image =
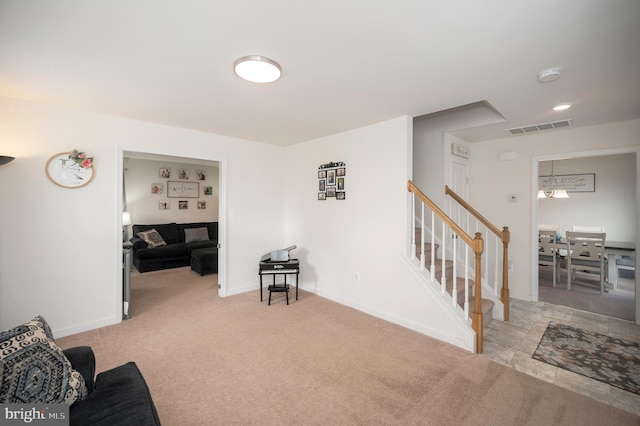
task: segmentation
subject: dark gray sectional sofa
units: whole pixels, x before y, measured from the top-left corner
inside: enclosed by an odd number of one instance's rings
[[[64,350],[64,353],[71,363],[73,368],[81,373],[89,390],[89,394],[84,399],[73,404],[70,408],[70,426],[100,426],[129,425],[134,426],[149,425],[160,425],[160,421],[148,387],[140,371],[135,363],[131,362],[98,374],[94,382],[95,366],[95,358],[92,349],[87,346],[80,346]]]
[[[79,346],[62,350],[56,343],[49,325],[42,316],[37,316],[31,320],[8,330],[0,331],[0,405],[14,404],[26,413],[37,410],[34,405],[55,406],[68,405],[68,416],[63,417],[69,426],[149,426],[160,425],[160,421],[146,381],[135,363],[130,362],[100,373],[96,376],[96,362],[93,350],[88,346]],[[60,424],[61,417],[52,418],[50,414],[45,419],[31,416],[1,424],[31,423],[38,424]]]
[[[193,250],[204,248],[215,248],[218,244],[218,222],[201,222],[199,223],[173,223],[149,225],[134,224],[132,241],[133,263],[139,272],[145,272],[178,267],[189,266]],[[137,236],[139,232],[147,231],[154,228],[162,237],[166,245],[150,248],[146,242]],[[197,233],[198,228],[206,228],[206,233]],[[195,233],[200,236],[194,238]],[[215,267],[217,273],[217,263]]]

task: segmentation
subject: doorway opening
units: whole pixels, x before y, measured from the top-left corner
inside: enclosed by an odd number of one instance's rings
[[[532,292],[534,301],[566,306],[576,309],[631,321],[638,322],[640,309],[638,277],[635,271],[619,273],[617,262],[628,256],[635,261],[635,249],[622,254],[608,243],[604,257],[608,261],[604,272],[608,291],[601,294],[585,285],[572,285],[568,290],[568,270],[566,266],[566,257],[568,250],[566,243],[566,233],[576,227],[587,226],[604,228],[607,241],[628,243],[635,247],[638,241],[639,225],[638,191],[639,174],[637,148],[630,148],[581,153],[562,154],[533,158],[533,190],[534,202],[532,238],[533,245]],[[538,227],[559,227],[558,243],[556,287],[553,287],[553,273],[551,268],[538,266]],[[552,160],[554,165],[554,173],[558,181],[567,183],[568,199],[537,198],[538,191],[550,174]]]
[[[218,267],[216,287],[218,296],[222,297],[226,295],[226,160],[213,157],[207,158],[197,158],[138,150],[120,149],[119,154],[120,165],[119,200],[120,211],[124,211],[125,207],[130,214],[132,224],[218,222]],[[168,182],[186,182],[192,187],[198,187],[198,196],[186,197],[169,197]],[[144,174],[139,173],[134,179],[133,167],[144,169]],[[128,233],[123,239],[131,239],[131,226],[122,228]],[[139,186],[134,191],[132,185]]]

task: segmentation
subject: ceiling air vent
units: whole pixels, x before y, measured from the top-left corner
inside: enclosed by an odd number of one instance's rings
[[[525,134],[535,132],[547,130],[567,127],[571,127],[571,119],[554,122],[535,124],[522,127],[513,128],[509,129],[504,130],[512,135]]]

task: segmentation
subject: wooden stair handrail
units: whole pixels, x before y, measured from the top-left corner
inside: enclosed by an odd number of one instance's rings
[[[472,248],[475,254],[475,283],[479,283],[475,287],[475,295],[473,312],[471,313],[472,327],[476,334],[476,353],[483,353],[483,315],[482,310],[481,259],[484,248],[484,241],[480,232],[476,232],[474,239],[470,236],[419,189],[409,180],[407,186],[409,191],[416,195],[425,204],[445,223],[458,235],[464,240],[466,244]]]
[[[476,252],[483,253],[483,247],[476,247],[477,241],[466,233],[457,223],[447,215],[419,189],[415,185],[410,179],[408,182],[408,191],[416,194],[421,201],[425,204],[444,222],[453,229],[456,234],[458,235]]]
[[[450,196],[482,223],[492,232],[501,239],[503,246],[503,284],[500,298],[504,306],[504,320],[509,321],[509,304],[510,292],[508,284],[508,245],[510,241],[510,233],[509,228],[504,226],[502,232],[449,187],[445,184],[445,194]]]
[[[498,237],[503,238],[503,233],[494,225],[483,216],[469,204],[456,193],[449,187],[445,184],[445,194],[451,196],[455,200],[481,222],[491,231]]]

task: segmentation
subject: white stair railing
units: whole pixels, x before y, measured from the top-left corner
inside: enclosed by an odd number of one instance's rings
[[[410,180],[407,187],[411,194],[413,218],[412,222],[411,253],[413,259],[420,265],[420,269],[426,269],[426,256],[429,251],[430,259],[428,271],[432,282],[438,282],[442,295],[450,295],[451,308],[457,311],[461,309],[464,314],[464,318],[471,322],[471,326],[476,333],[476,353],[482,353],[483,325],[483,315],[481,305],[482,292],[481,285],[474,286],[474,303],[472,313],[470,303],[471,293],[469,277],[473,274],[476,283],[481,283],[482,258],[484,243],[481,232],[476,232],[474,239],[458,225],[416,187]],[[458,297],[458,270],[464,273],[464,299],[460,307]],[[461,262],[457,255],[458,248],[456,242],[459,239],[464,242],[464,255]],[[447,271],[450,267],[452,271],[451,293],[447,292]],[[450,232],[457,236],[449,248],[446,237]],[[436,278],[436,254],[440,256],[440,275]],[[426,226],[425,217],[427,209],[430,213],[430,226]],[[468,253],[471,248],[475,255],[475,262],[470,261]],[[419,230],[420,242],[415,241]],[[440,240],[436,241],[437,233],[441,234]]]
[[[483,263],[482,285],[489,290],[493,300],[499,303],[504,308],[494,317],[508,321],[509,317],[508,255],[508,246],[510,239],[510,232],[508,227],[503,227],[502,231],[490,222],[447,186],[445,186],[445,194],[451,197],[456,206],[460,206],[464,209],[461,215],[462,219],[457,222],[466,233],[480,232],[485,238],[486,249],[484,254]],[[450,203],[448,211],[453,212],[454,205]]]

